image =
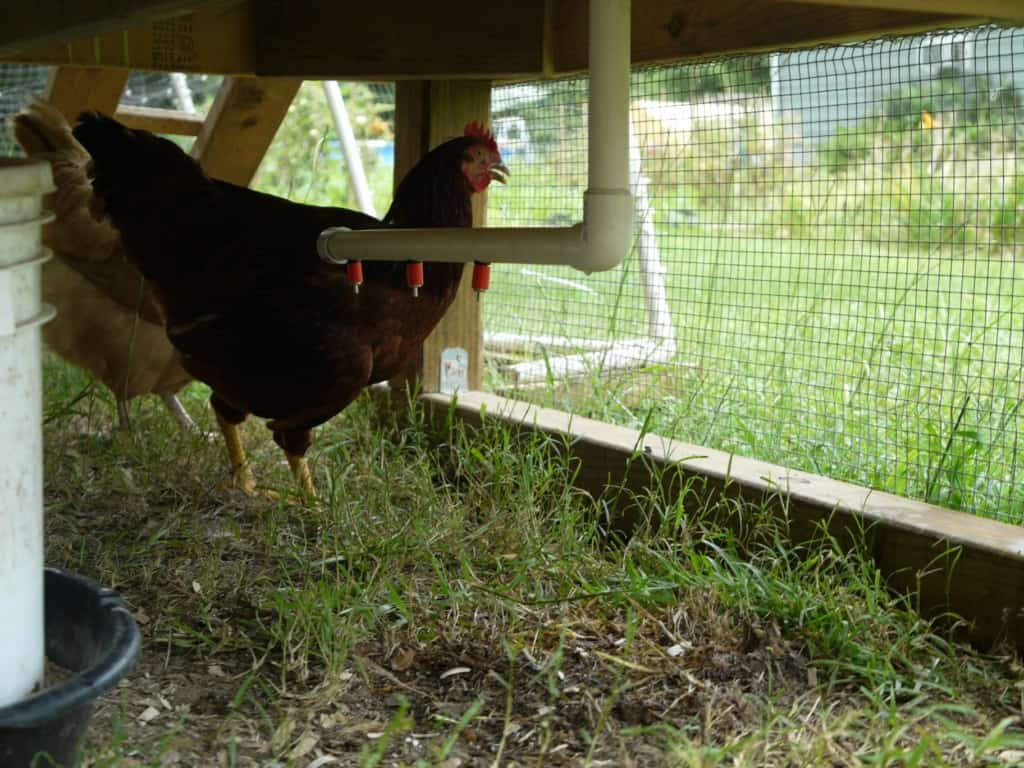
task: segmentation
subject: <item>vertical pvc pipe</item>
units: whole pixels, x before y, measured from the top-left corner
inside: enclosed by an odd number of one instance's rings
[[[675,353],[676,346],[675,330],[668,304],[665,281],[666,269],[661,262],[654,219],[654,210],[648,192],[649,180],[643,173],[640,150],[630,130],[630,156],[631,192],[634,200],[635,218],[638,229],[636,247],[643,283],[648,315],[648,336],[669,356]]]
[[[175,73],[170,73],[170,79],[175,98],[181,111],[191,114],[196,114],[196,110],[191,90],[188,84],[186,74],[177,72]]]
[[[629,192],[629,161],[631,0],[589,0],[589,38],[588,187],[584,195],[584,239],[587,245],[573,265],[587,273],[615,267],[627,256],[631,245],[634,205]]]
[[[630,0],[590,0],[589,40],[588,173],[589,191],[610,190],[627,190],[629,186],[629,161],[627,149],[629,144],[630,42]]]
[[[362,212],[377,217],[359,150],[339,85],[337,81],[329,80],[323,83],[325,94],[346,163],[356,196],[357,204]]]
[[[50,255],[41,245],[41,225],[51,217],[43,213],[42,196],[54,190],[50,166],[47,162],[0,158],[0,455],[0,623],[0,707],[15,702],[29,694],[42,681],[44,668],[43,541],[41,394],[42,389],[40,325],[53,316],[53,308],[40,302],[40,264]]]

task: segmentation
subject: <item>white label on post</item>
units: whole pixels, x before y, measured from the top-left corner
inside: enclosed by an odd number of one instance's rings
[[[15,330],[14,302],[12,272],[8,269],[0,268],[0,336],[10,336],[14,334]]]
[[[461,390],[468,390],[468,376],[469,356],[467,351],[462,348],[447,348],[442,351],[441,358],[440,383],[439,390],[444,394],[453,394]]]

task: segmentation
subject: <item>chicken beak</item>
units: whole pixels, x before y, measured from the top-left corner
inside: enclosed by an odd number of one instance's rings
[[[499,162],[492,164],[489,169],[490,177],[493,180],[503,184],[507,184],[507,178],[510,174],[508,167],[503,162],[499,161]]]

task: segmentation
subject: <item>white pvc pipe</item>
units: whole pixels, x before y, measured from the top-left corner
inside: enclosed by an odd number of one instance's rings
[[[618,341],[572,340],[546,336],[529,337],[510,334],[484,333],[485,346],[499,346],[504,349],[515,347],[520,350],[539,346],[549,349],[571,349],[577,353],[517,363],[506,368],[520,385],[546,381],[550,377],[558,380],[576,378],[597,372],[604,373],[667,362],[674,358],[676,351],[675,329],[669,311],[664,277],[666,273],[658,251],[653,208],[648,195],[648,179],[643,174],[639,148],[630,136],[629,168],[636,220],[639,224],[637,250],[648,313],[648,339],[630,339]]]
[[[509,332],[499,332],[485,331],[484,336],[485,348],[489,351],[508,353],[527,353],[541,347],[546,350],[567,351],[600,351],[609,349],[615,345],[618,341],[584,338],[572,338],[563,336],[518,334]],[[638,343],[644,340],[630,340]]]
[[[40,265],[50,254],[41,245],[41,225],[51,217],[42,210],[42,195],[54,190],[49,163],[0,157],[0,452],[0,623],[0,706],[11,704],[28,695],[42,681],[44,668],[42,440],[41,424],[42,392],[40,325],[53,316],[53,308],[40,302]]]
[[[589,58],[590,76],[588,187],[584,195],[584,222],[569,228],[522,228],[375,230],[350,231],[344,228],[330,228],[321,233],[317,247],[322,259],[329,262],[392,260],[399,251],[407,261],[557,264],[570,265],[587,273],[617,267],[629,252],[632,242],[633,205],[629,190],[628,130],[629,120],[630,28],[630,0],[590,0]]]
[[[191,90],[188,84],[186,75],[182,72],[170,73],[170,79],[177,103],[181,111],[191,114],[196,114],[196,110]]]
[[[669,362],[675,355],[674,344],[648,339],[616,342],[604,350],[521,362],[508,366],[505,370],[510,373],[517,385],[536,383],[549,380],[561,381],[581,378],[590,375],[600,376],[623,370],[629,370]]]
[[[635,217],[639,227],[636,248],[644,289],[648,315],[648,335],[661,345],[661,351],[670,350],[669,357],[675,352],[675,331],[668,305],[665,278],[667,271],[661,262],[654,219],[654,208],[648,193],[649,180],[643,173],[640,151],[631,135],[630,148],[630,163],[631,189],[635,203]]]
[[[356,196],[357,204],[360,210],[368,215],[377,217],[358,147],[340,88],[337,81],[329,80],[322,83],[332,117]]]
[[[588,171],[588,188],[584,195],[584,222],[589,246],[577,266],[587,272],[608,269],[618,265],[628,253],[632,241],[633,205],[629,190],[630,50],[630,0],[591,0],[589,10]]]

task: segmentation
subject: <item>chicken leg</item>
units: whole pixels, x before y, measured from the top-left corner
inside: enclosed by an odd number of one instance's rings
[[[312,443],[312,435],[310,429],[275,429],[275,423],[268,424],[273,431],[274,441],[285,453],[290,468],[304,498],[307,502],[315,503],[317,498],[311,475],[305,455]]]
[[[316,502],[317,498],[307,460],[304,456],[295,456],[286,452],[286,456],[294,477],[299,486],[304,498],[312,502]]]
[[[230,421],[223,416],[215,409],[218,425],[224,438],[229,460],[229,464],[232,475],[229,487],[240,490],[249,495],[254,495],[256,491],[256,483],[243,446],[241,440],[239,424]]]
[[[249,495],[256,495],[256,483],[241,440],[239,426],[246,418],[248,414],[233,407],[218,396],[216,392],[211,395],[210,402],[216,416],[218,425],[223,436],[228,454],[231,477],[228,487],[240,490]]]
[[[263,495],[269,498],[277,498],[277,494],[271,491],[258,489],[241,440],[239,425],[244,421],[248,414],[234,408],[215,393],[211,396],[211,403],[226,445],[232,476],[229,487],[240,490],[249,495]],[[316,502],[316,495],[305,454],[311,443],[311,434],[309,430],[297,429],[293,430],[273,430],[274,440],[284,451],[293,475],[304,498],[310,502]]]

